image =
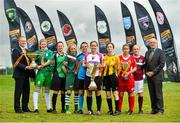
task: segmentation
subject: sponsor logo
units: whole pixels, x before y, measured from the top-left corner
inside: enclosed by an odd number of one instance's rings
[[[17,17],[16,13],[16,9],[14,8],[8,8],[10,9],[6,9],[6,13],[7,17],[10,22],[15,22],[15,21]]]
[[[152,34],[149,34],[143,37],[145,45],[147,46],[145,47],[149,47],[149,40],[153,38],[156,38],[154,33],[150,33]]]
[[[50,22],[48,21],[43,21],[41,24],[41,28],[43,32],[48,32],[50,30],[51,26]]]
[[[67,46],[71,45],[72,44],[76,44],[76,42],[74,38],[72,39],[70,39],[66,41]]]
[[[146,30],[148,29],[149,25],[149,17],[147,16],[145,16],[138,19],[139,26],[140,24],[141,29]]]
[[[107,32],[107,25],[105,21],[98,21],[97,24],[97,31],[101,34],[105,34],[103,33]]]
[[[127,31],[128,30],[130,29],[132,24],[131,21],[130,17],[124,17],[123,20],[124,27]]]
[[[63,33],[64,36],[68,36],[72,34],[72,29],[70,25],[68,24],[66,24],[62,27]]]
[[[130,46],[135,45],[135,36],[127,36],[127,44]]]
[[[165,24],[164,23],[164,15],[160,12],[156,12],[156,16],[157,22],[161,25]]]
[[[32,25],[28,20],[25,24],[25,32],[28,33],[30,32],[32,28]]]
[[[51,36],[47,38],[46,39],[48,43],[47,46],[48,44],[48,48],[51,48],[55,46],[56,42],[56,37],[55,36]]]
[[[170,30],[168,30],[170,29],[166,30],[163,32],[161,34],[162,43],[165,43],[171,40],[172,40],[172,36]]]
[[[178,73],[177,72],[177,67],[175,63],[173,62],[169,64],[171,65],[168,66],[168,72],[174,74]]]

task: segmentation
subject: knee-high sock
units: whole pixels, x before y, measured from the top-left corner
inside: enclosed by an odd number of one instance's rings
[[[33,94],[33,98],[34,110],[38,109],[38,101],[39,91],[37,91],[35,90]]]
[[[121,113],[122,109],[123,97],[124,96],[119,96],[119,110]]]
[[[115,111],[119,111],[119,100],[115,100]]]
[[[78,94],[75,94],[74,97],[74,111],[78,111],[78,103],[79,99]]]
[[[84,94],[79,94],[79,109],[82,110],[83,110],[84,97]]]
[[[96,96],[96,99],[97,111],[100,111],[101,109],[102,99],[101,94],[100,96]]]
[[[109,110],[110,111],[114,110],[112,108],[112,99],[111,98],[107,98],[107,102]]]
[[[92,111],[92,96],[87,96],[87,107],[88,111]]]
[[[61,94],[61,100],[62,110],[65,110],[65,94]]]
[[[129,96],[128,100],[129,102],[129,109],[132,113],[134,110],[134,96]]]
[[[59,94],[53,94],[52,99],[52,104],[53,110],[56,110],[56,106],[57,96]]]
[[[140,112],[142,110],[143,98],[143,96],[138,96],[138,98],[139,110]]]
[[[70,99],[70,94],[66,94],[65,97],[65,99],[66,111],[69,111],[69,107]]]
[[[46,105],[48,110],[51,109],[50,98],[50,91],[49,90],[45,90],[45,97]]]

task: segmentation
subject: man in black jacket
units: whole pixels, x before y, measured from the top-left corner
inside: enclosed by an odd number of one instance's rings
[[[19,46],[13,50],[12,55],[13,65],[14,69],[13,78],[15,79],[15,83],[14,100],[14,109],[16,113],[31,112],[28,107],[30,91],[30,87],[29,78],[30,76],[33,77],[35,76],[34,70],[29,66],[29,60],[26,55],[26,51],[25,48],[26,44],[26,40],[25,37],[20,37],[19,40]],[[20,100],[22,94],[22,109],[20,105]]]
[[[163,68],[165,64],[165,55],[163,51],[157,47],[158,45],[157,39],[153,38],[150,41],[150,45],[151,49],[148,50],[145,55],[145,73],[147,77],[149,92],[150,93],[151,107],[152,109],[151,114],[163,114],[164,110],[163,97],[162,89],[163,73]]]

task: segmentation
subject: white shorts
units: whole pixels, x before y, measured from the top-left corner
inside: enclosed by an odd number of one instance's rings
[[[144,82],[143,80],[138,80],[140,81],[135,81],[135,91],[138,93],[142,93],[143,92],[143,88]]]

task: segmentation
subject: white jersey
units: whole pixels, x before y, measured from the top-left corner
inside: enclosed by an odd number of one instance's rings
[[[86,71],[86,76],[92,77],[91,76],[93,66],[97,66],[96,67],[100,65],[102,63],[103,59],[103,54],[99,53],[98,53],[94,55],[90,53],[86,53],[88,54],[85,54],[84,61],[84,63],[89,65],[89,66]],[[95,76],[98,76],[99,72],[99,68],[98,68],[95,74]]]

